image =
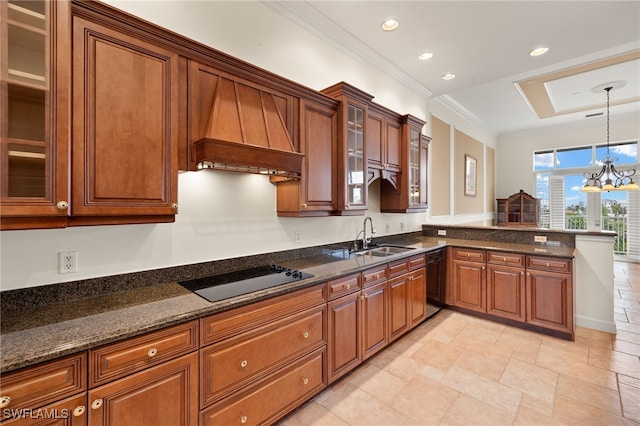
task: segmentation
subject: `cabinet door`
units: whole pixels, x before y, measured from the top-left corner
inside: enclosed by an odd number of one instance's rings
[[[70,81],[69,29],[70,3],[65,1],[53,2],[41,0],[35,1],[12,0],[0,2],[0,50],[2,58],[0,62],[0,187],[0,229],[19,229],[64,227],[67,223],[69,192],[68,174]]]
[[[389,340],[392,341],[404,334],[409,328],[408,297],[409,299],[409,274],[407,274],[394,278],[388,281],[389,301],[389,325],[390,333]]]
[[[28,411],[15,411],[22,416],[1,423],[5,426],[83,426],[87,425],[87,396],[85,391],[83,393],[37,409],[31,409]],[[3,411],[3,419],[8,414]]]
[[[571,274],[565,274],[533,270],[527,270],[526,289],[527,300],[526,319],[527,323],[559,331],[573,333],[573,280]]]
[[[385,281],[367,288],[362,291],[362,322],[362,347],[363,361],[386,346],[388,342],[387,332],[388,328],[387,323],[387,283]]]
[[[427,301],[426,274],[425,268],[421,268],[411,273],[409,277],[409,291],[408,295],[409,297],[408,301],[409,307],[410,327],[413,328],[425,319],[427,315],[426,303]]]
[[[358,104],[353,104],[349,103],[346,107],[346,139],[344,142],[344,164],[343,203],[340,210],[359,210],[366,209],[367,201],[367,185],[365,173],[365,153],[364,138],[366,109]]]
[[[166,426],[196,426],[198,421],[198,353],[190,354],[140,372],[89,391],[89,426],[107,425],[143,425]]]
[[[387,118],[385,121],[385,143],[384,148],[385,168],[387,171],[400,172],[402,168],[401,164],[402,162],[402,126],[400,121],[395,119]]]
[[[335,300],[328,303],[328,339],[327,343],[328,357],[328,378],[329,384],[352,369],[360,363],[360,324],[359,315],[360,305],[359,301],[360,293],[354,293]]]
[[[525,285],[524,268],[504,267],[506,266],[488,264],[487,269],[487,313],[505,318],[525,322]]]
[[[384,153],[385,149],[384,144],[384,117],[370,110],[369,109],[367,116],[365,130],[366,132],[365,137],[367,161],[367,168],[384,169]]]
[[[300,147],[301,153],[305,154],[304,172],[300,180],[291,180],[277,183],[277,211],[279,216],[325,216],[336,210],[336,185],[335,176],[336,166],[335,161],[336,157],[337,123],[336,110],[300,99]]]
[[[103,216],[97,223],[118,223],[117,217],[129,216],[136,219],[121,222],[173,222],[177,207],[178,125],[179,63],[176,53],[118,31],[74,16],[73,21],[73,117],[72,194],[71,212],[75,224],[96,223],[90,217]]]
[[[454,261],[453,263],[453,305],[459,307],[479,312],[486,313],[486,282],[485,265],[480,263],[460,261]]]

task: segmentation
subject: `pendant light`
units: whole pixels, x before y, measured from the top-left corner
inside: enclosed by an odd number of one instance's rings
[[[635,168],[623,171],[618,171],[614,165],[614,160],[610,156],[609,136],[610,106],[610,92],[613,87],[609,86],[604,88],[607,94],[607,152],[605,160],[600,160],[603,164],[602,168],[599,172],[589,173],[585,173],[586,182],[581,190],[587,192],[594,192],[622,190],[640,190],[640,187],[633,181],[632,177],[636,172]]]

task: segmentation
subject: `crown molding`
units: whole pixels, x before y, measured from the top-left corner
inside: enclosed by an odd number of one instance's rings
[[[432,92],[382,56],[324,15],[310,4],[304,1],[267,1],[261,3],[270,8],[291,21],[322,39],[351,55],[355,55],[385,73],[411,90],[425,100],[432,98]]]

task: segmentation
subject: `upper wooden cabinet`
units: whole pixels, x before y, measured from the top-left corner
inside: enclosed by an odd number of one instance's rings
[[[367,167],[366,160],[365,143],[367,108],[372,96],[344,82],[342,82],[321,91],[325,94],[339,101],[340,105],[338,113],[337,166],[337,194],[338,208],[336,213],[342,215],[350,215],[363,214],[367,207],[367,182],[366,175]]]
[[[131,35],[129,27],[120,28],[75,16],[72,23],[73,31],[73,121],[72,144],[72,192],[70,224],[172,222],[177,209],[178,135],[178,99],[180,79],[177,53]]]
[[[369,106],[366,123],[366,150],[368,173],[368,182],[381,178],[390,182],[393,186],[397,188],[398,182],[398,175],[401,170],[402,150],[402,131],[401,116],[386,108],[371,102]]]
[[[0,229],[23,229],[41,227],[66,227],[69,201],[68,187],[69,119],[70,95],[69,21],[70,15],[69,2],[29,1],[10,0],[0,3],[0,28],[3,35],[0,39],[2,55],[0,62],[0,167],[2,171],[0,179]]]
[[[382,212],[410,213],[427,211],[427,167],[429,138],[422,135],[421,130],[426,122],[410,115],[404,115],[402,121],[402,144],[401,171],[398,184],[396,188],[387,181],[383,180],[381,187],[381,195],[380,206]]]
[[[537,227],[539,212],[539,200],[526,193],[522,189],[508,198],[501,199],[497,199],[498,214],[497,225],[505,225],[510,226],[515,225]]]

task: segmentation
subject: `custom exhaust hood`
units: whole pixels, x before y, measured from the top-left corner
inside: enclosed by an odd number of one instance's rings
[[[217,82],[211,109],[208,118],[205,137],[194,143],[196,161],[198,169],[214,169],[250,173],[255,173],[297,179],[301,177],[304,156],[295,150],[273,96],[268,92],[221,77]]]

